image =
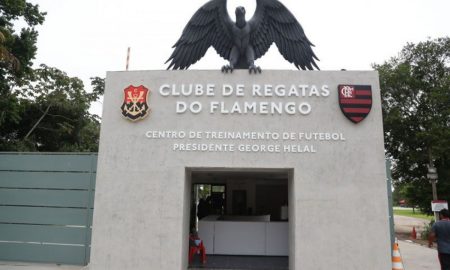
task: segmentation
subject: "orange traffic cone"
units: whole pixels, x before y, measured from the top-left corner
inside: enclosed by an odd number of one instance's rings
[[[397,242],[396,244],[395,242],[393,247],[392,262],[392,270],[404,270],[404,269],[401,256]]]
[[[413,239],[417,239],[417,234],[414,226],[411,233],[411,238]]]

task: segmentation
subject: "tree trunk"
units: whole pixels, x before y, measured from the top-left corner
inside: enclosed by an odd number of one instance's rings
[[[43,119],[48,113],[51,106],[52,105],[48,105],[44,113],[43,114],[34,125],[26,135],[24,138],[25,141],[31,134],[40,123]]]

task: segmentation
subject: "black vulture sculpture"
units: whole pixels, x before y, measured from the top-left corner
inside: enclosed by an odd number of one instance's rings
[[[249,72],[261,72],[260,68],[254,65],[254,61],[265,54],[274,41],[279,51],[287,61],[294,64],[299,69],[307,70],[319,69],[314,59],[318,60],[312,49],[313,44],[307,38],[301,26],[289,10],[278,0],[257,0],[257,6],[254,16],[247,22],[245,18],[245,9],[241,7],[236,7],[236,22],[232,21],[227,11],[227,0],[210,0],[195,13],[185,27],[181,36],[173,47],[174,51],[166,63],[170,62],[168,69],[186,69],[204,56],[209,47],[213,46],[219,55],[230,62],[222,68],[222,72],[231,72],[235,69],[249,69]]]

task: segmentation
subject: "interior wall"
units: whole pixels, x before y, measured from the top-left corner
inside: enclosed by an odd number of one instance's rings
[[[277,179],[267,179],[259,173],[253,177],[251,175],[230,177],[225,174],[215,173],[209,173],[209,176],[199,175],[195,175],[192,180],[192,184],[224,184],[226,187],[226,214],[229,215],[237,214],[232,212],[233,208],[232,204],[233,202],[233,191],[238,190],[246,190],[247,210],[252,210],[245,214],[262,215],[269,214],[261,209],[265,204],[259,199],[259,208],[258,205],[257,191],[259,190],[261,196],[265,196],[272,199],[277,202],[282,203],[280,206],[288,203],[288,188],[287,173],[281,173],[277,175]],[[282,192],[282,194],[276,195],[271,194],[271,192]],[[273,219],[279,219],[279,210]]]
[[[186,169],[185,172],[184,190],[183,209],[184,207],[183,214],[183,222],[182,235],[187,237],[182,237],[182,250],[188,250],[189,248],[189,243],[188,238],[190,231],[190,216],[191,212],[190,208],[191,204],[192,179],[191,177],[193,175],[189,169]],[[185,254],[185,252],[182,252],[181,257],[181,261],[182,265],[187,265],[188,263],[188,258]]]
[[[289,265],[290,269],[297,269],[295,264],[296,260],[295,261],[296,251],[296,239],[295,235],[296,221],[296,215],[295,192],[294,169],[290,169],[288,172],[288,201],[289,209],[288,207],[289,225]]]
[[[257,215],[264,215],[271,214],[271,220],[281,220],[281,207],[288,204],[288,190],[287,181],[282,181],[287,183],[282,185],[281,184],[277,185],[272,184],[270,185],[255,185],[255,202],[254,213]]]

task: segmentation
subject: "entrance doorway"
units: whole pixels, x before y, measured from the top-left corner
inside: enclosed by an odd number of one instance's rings
[[[201,240],[206,252],[206,264],[200,263],[203,257],[194,255],[189,264],[189,269],[195,269],[200,266],[204,269],[267,269],[284,270],[288,269],[290,245],[289,228],[289,211],[290,189],[293,173],[292,169],[236,169],[188,168],[186,172],[187,186],[191,188],[190,193],[190,204],[189,227],[190,235],[198,236]],[[191,240],[190,245],[195,244]]]
[[[190,229],[198,230],[198,221],[210,215],[224,215],[226,212],[226,184],[197,183],[192,183],[192,195],[191,206]]]

